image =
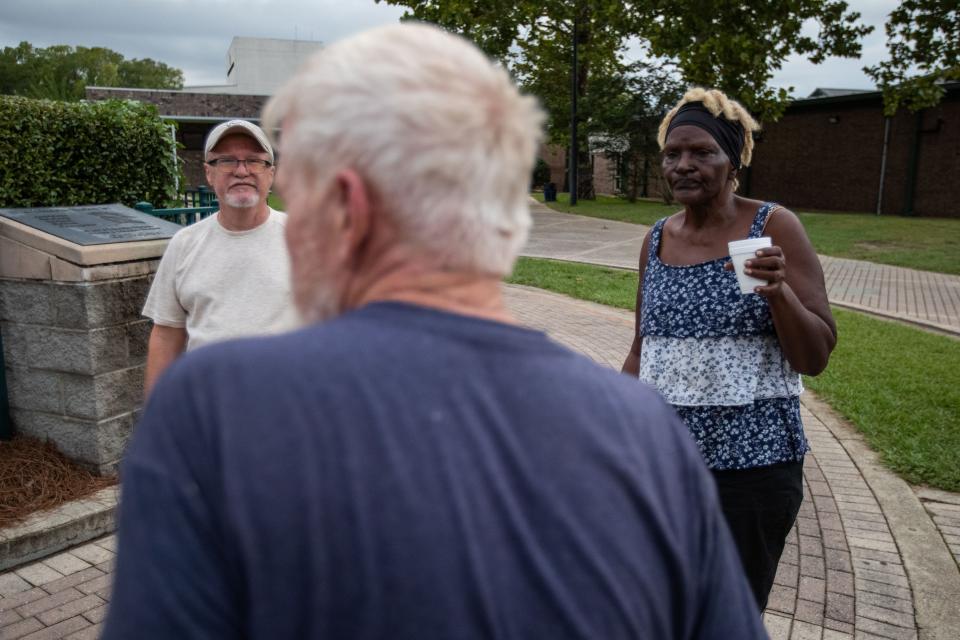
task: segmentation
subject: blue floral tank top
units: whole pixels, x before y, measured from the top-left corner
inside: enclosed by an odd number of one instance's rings
[[[791,368],[780,348],[767,300],[756,294],[741,295],[734,272],[722,269],[729,256],[693,265],[667,265],[658,258],[665,218],[658,221],[652,229],[644,278],[639,334],[642,339],[640,379],[658,389],[674,407],[692,433],[709,467],[718,470],[743,469],[801,460],[808,449],[799,413],[800,376]],[[759,207],[747,237],[760,237],[770,214],[777,208],[772,202]]]

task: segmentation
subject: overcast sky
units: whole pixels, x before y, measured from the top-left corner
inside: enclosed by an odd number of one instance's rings
[[[396,22],[403,12],[402,8],[376,3],[372,0],[0,0],[0,46],[14,46],[24,40],[41,47],[59,44],[109,47],[129,58],[152,58],[184,70],[186,85],[223,84],[226,80],[226,53],[233,36],[284,38],[331,42],[369,27]],[[897,0],[848,0],[849,5],[863,14],[863,21],[877,28],[864,40],[862,58],[858,60],[831,58],[821,65],[813,65],[802,58],[790,59],[774,77],[774,86],[795,87],[795,96],[804,97],[817,87],[870,89],[873,83],[861,72],[862,66],[876,64],[885,54],[883,24],[887,15],[897,4]]]

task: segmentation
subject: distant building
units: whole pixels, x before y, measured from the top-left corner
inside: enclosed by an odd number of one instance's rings
[[[162,118],[176,124],[176,139],[183,147],[178,155],[185,178],[184,188],[195,188],[205,183],[203,168],[203,143],[208,132],[220,122],[237,118],[258,122],[264,105],[271,94],[291,77],[307,58],[322,47],[322,43],[311,41],[234,37],[226,56],[226,85],[189,86],[182,90],[117,88],[113,87],[86,87],[87,100],[129,99],[156,105]]]
[[[778,201],[791,208],[868,212],[895,215],[960,217],[960,111],[960,83],[943,84],[945,95],[937,106],[912,113],[902,109],[890,118],[884,117],[881,91],[818,89],[810,97],[793,101],[779,121],[765,124],[756,148],[754,163],[744,181],[743,193],[754,197]]]
[[[234,37],[227,53],[227,85],[192,86],[184,89],[193,92],[256,95],[271,95],[285,83],[310,55],[322,48],[322,42],[311,41],[239,37]]]
[[[816,88],[806,99],[835,97],[874,93],[874,90],[848,89],[826,88]]]
[[[808,97],[791,101],[780,121],[764,123],[755,148],[753,162],[741,178],[740,195],[779,202],[795,210],[808,209],[960,218],[960,83],[946,83],[944,99],[937,106],[912,113],[902,109],[888,119],[883,114],[882,92],[846,89],[818,88]],[[620,193],[620,181],[615,175],[621,163],[594,156],[594,174],[597,193]],[[558,185],[564,184],[565,157],[562,150],[544,153]],[[647,171],[647,196],[661,197],[662,182],[659,178],[659,167],[656,163]]]

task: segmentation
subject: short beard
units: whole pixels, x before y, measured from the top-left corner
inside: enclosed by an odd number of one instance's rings
[[[224,198],[225,203],[230,207],[240,209],[251,208],[257,206],[260,200],[259,195],[243,195],[233,194],[228,192]]]

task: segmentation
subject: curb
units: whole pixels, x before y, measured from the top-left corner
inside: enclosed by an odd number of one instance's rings
[[[883,319],[899,322],[927,331],[953,338],[960,338],[960,329],[956,326],[908,315],[832,298],[828,295],[830,304],[838,307],[855,311]],[[580,263],[603,267],[612,267],[626,270],[637,271],[638,267],[635,259],[626,265],[614,259],[603,262],[596,261],[592,255],[586,256],[567,251],[563,258],[556,255],[545,255],[543,251],[533,254],[521,251],[522,257],[550,259],[571,263]],[[531,214],[540,213],[574,217],[583,220],[594,220],[599,226],[607,223],[626,224],[640,228],[649,228],[649,225],[596,218],[576,213],[555,210],[531,198],[530,205]],[[838,260],[851,260],[847,258],[840,258],[818,254],[818,259],[831,258]],[[586,253],[605,250],[606,246],[590,248]]]
[[[949,325],[928,321],[899,314],[890,313],[870,307],[848,302],[829,299],[829,303],[834,306],[868,315],[885,320],[903,323],[919,329],[956,339],[960,338],[960,331]],[[611,262],[605,263],[585,260],[573,257],[559,257],[522,253],[521,257],[550,260],[574,264],[582,264],[605,268],[614,268],[629,271],[638,272],[638,266],[626,266]]]
[[[101,490],[86,498],[69,502],[52,509],[34,514],[18,525],[0,530],[0,571],[5,571],[25,563],[51,555],[66,548],[74,546],[114,531],[119,486],[115,485]]]
[[[882,319],[895,321],[914,326],[914,327],[950,337],[955,338],[960,338],[960,332],[954,327],[940,323],[933,322],[898,314],[890,313],[870,307],[853,303],[843,301],[829,300],[830,304],[845,309],[855,311]]]
[[[913,595],[915,615],[920,640],[944,640],[960,638],[960,616],[957,612],[957,604],[960,600],[960,571],[938,528],[930,517],[913,487],[882,465],[876,452],[869,448],[864,437],[819,398],[806,394],[802,401],[827,427],[854,462],[879,504],[901,555]]]

